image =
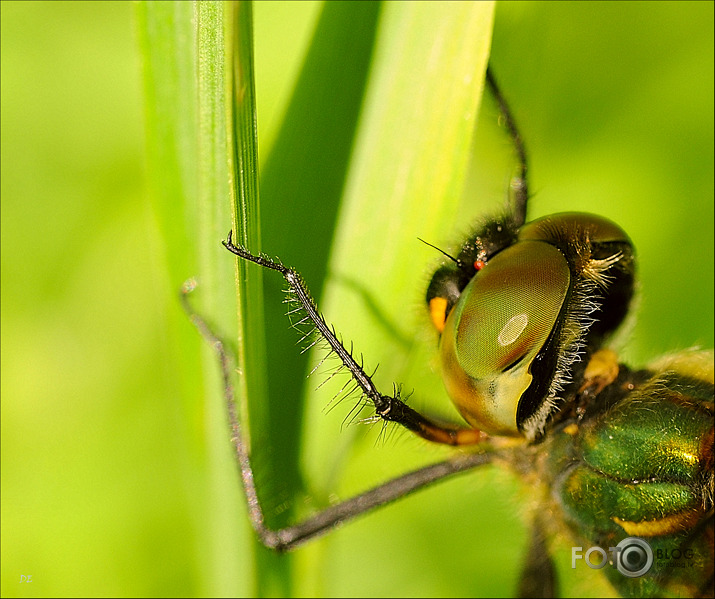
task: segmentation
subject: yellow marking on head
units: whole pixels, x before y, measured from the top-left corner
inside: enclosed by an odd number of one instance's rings
[[[445,326],[447,315],[447,308],[448,302],[446,298],[438,297],[433,297],[429,303],[429,311],[433,326],[435,327],[440,334],[443,332]]]

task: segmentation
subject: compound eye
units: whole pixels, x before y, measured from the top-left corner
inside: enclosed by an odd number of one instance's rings
[[[608,219],[592,214],[572,212],[566,212],[540,218],[522,227],[519,233],[519,240],[541,240],[553,243],[560,239],[576,237],[586,237],[590,243],[623,243],[631,245],[630,239],[622,228]]]
[[[520,435],[517,412],[521,399],[532,383],[532,365],[557,325],[569,288],[571,274],[567,262],[559,250],[550,244],[537,241],[522,241],[504,250],[493,258],[468,284],[447,320],[441,343],[441,353],[446,387],[457,407],[470,424],[491,434]]]

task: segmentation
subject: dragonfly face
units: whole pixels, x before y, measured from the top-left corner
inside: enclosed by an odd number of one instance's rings
[[[576,362],[581,360],[584,353],[595,351],[604,338],[619,326],[627,313],[633,293],[634,263],[632,246],[625,232],[609,220],[593,215],[565,213],[543,218],[518,229],[509,217],[487,223],[464,244],[455,264],[438,269],[427,292],[427,301],[433,321],[441,334],[440,344],[443,378],[453,400],[464,418],[473,426],[493,435],[524,436],[532,441],[542,434],[548,421],[559,406],[559,396],[572,377]]]
[[[493,435],[522,437],[526,445],[504,457],[540,491],[540,502],[552,515],[551,522],[539,524],[547,535],[567,531],[577,544],[609,550],[608,580],[624,596],[711,595],[713,591],[713,361],[712,352],[685,352],[658,361],[645,370],[633,371],[619,363],[615,353],[600,347],[626,316],[633,291],[635,265],[633,248],[626,234],[615,223],[592,215],[566,213],[540,219],[518,229],[508,217],[489,221],[464,243],[458,257],[435,273],[426,296],[432,320],[440,334],[440,350],[446,388],[467,422]]]

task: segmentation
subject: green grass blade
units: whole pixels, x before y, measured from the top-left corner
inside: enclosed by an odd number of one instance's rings
[[[232,30],[231,43],[227,56],[232,72],[229,90],[233,103],[230,112],[233,124],[229,141],[233,157],[232,172],[233,188],[233,228],[237,242],[257,251],[259,247],[258,166],[258,145],[256,123],[256,102],[253,57],[253,11],[251,2],[231,3]],[[239,383],[243,398],[248,398],[244,431],[250,432],[251,455],[256,474],[257,488],[262,503],[269,504],[271,486],[265,485],[261,473],[276,472],[283,458],[278,453],[254,451],[255,447],[265,446],[272,437],[270,433],[274,419],[267,387],[267,364],[264,336],[262,269],[235,259],[236,269],[240,350],[239,355],[239,371],[245,373]],[[291,556],[277,554],[265,548],[255,539],[256,565],[255,592],[260,596],[287,596],[291,594]],[[297,493],[297,484],[288,490],[292,496]],[[268,519],[269,525],[276,525]]]
[[[178,286],[183,278],[197,273],[199,286],[191,298],[194,305],[223,334],[232,337],[236,329],[232,262],[220,242],[230,227],[230,179],[233,160],[229,145],[230,130],[227,75],[227,34],[231,20],[225,3],[139,3],[138,10],[140,36],[145,63],[150,180],[157,216],[164,233],[171,278]],[[247,544],[239,541],[247,527],[235,475],[227,478],[226,472],[235,472],[215,355],[204,343],[202,365],[194,358],[186,357],[186,369],[201,375],[205,404],[198,403],[201,394],[194,396],[192,409],[202,432],[206,473],[205,518],[198,524],[205,592],[209,594],[231,593],[241,587],[251,593]],[[192,330],[187,346],[197,348],[201,341]]]
[[[369,85],[358,130],[334,242],[330,266],[331,277],[322,306],[346,339],[355,341],[357,351],[367,357],[366,369],[381,365],[376,381],[389,393],[394,381],[405,383],[407,391],[418,386],[417,370],[430,370],[424,361],[413,359],[424,351],[412,342],[411,333],[421,322],[421,294],[425,289],[422,267],[438,259],[435,250],[419,242],[418,237],[445,246],[452,228],[467,177],[470,153],[488,56],[493,5],[484,3],[444,5],[428,3],[387,3],[383,8]],[[325,405],[331,394],[323,389],[313,398],[313,411]],[[320,446],[327,433],[320,428],[310,433],[311,443]],[[350,406],[346,406],[326,426],[336,427]]]

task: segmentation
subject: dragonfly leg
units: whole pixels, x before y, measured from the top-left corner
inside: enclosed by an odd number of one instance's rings
[[[391,395],[382,394],[374,384],[371,378],[338,338],[334,327],[327,324],[312,298],[306,285],[298,272],[264,256],[253,254],[243,247],[232,242],[232,232],[229,232],[227,240],[222,243],[230,252],[243,259],[279,273],[284,277],[296,299],[300,304],[305,314],[305,318],[310,320],[316,331],[327,343],[331,350],[348,370],[355,383],[361,392],[374,406],[376,414],[385,421],[399,424],[416,434],[430,441],[451,445],[472,445],[485,441],[488,435],[475,428],[443,426],[424,416],[404,403],[401,399],[397,390]]]

